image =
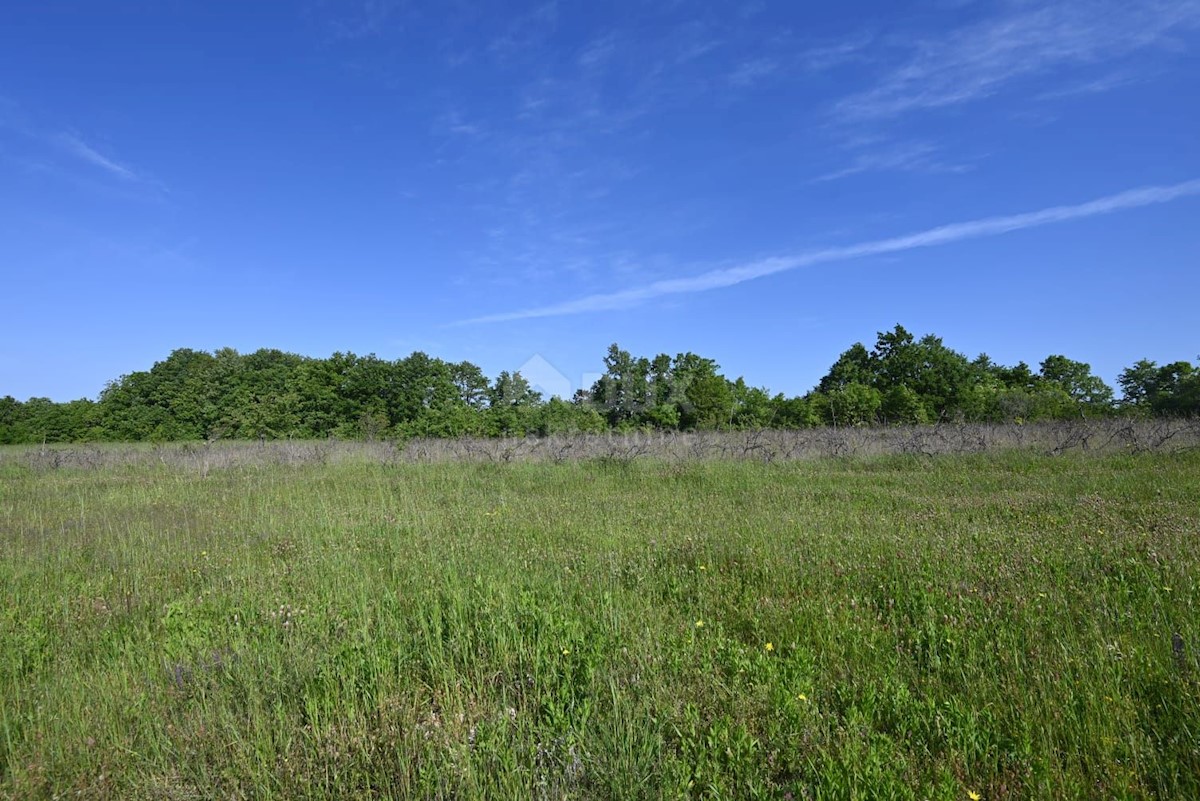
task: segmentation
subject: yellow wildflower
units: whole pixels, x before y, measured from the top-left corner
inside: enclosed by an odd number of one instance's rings
[[[807,702],[808,698],[806,694],[802,693],[801,693],[797,695],[797,699],[801,701]]]
[[[772,642],[767,642],[765,645],[765,651],[770,652],[774,650],[774,647]]]
[[[703,620],[698,620],[694,623],[696,628],[701,628],[705,625]]]
[[[980,801],[981,795],[974,791],[968,791],[968,798],[972,801]]]

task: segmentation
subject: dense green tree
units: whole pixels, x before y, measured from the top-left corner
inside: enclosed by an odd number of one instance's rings
[[[218,351],[214,372],[219,376],[222,414],[216,425],[228,436],[239,439],[291,438],[304,435],[301,417],[302,398],[295,388],[295,379],[305,358],[275,349],[261,349],[237,358],[236,352]]]
[[[424,413],[402,433],[431,437],[483,436],[495,436],[502,433],[493,427],[488,418],[488,411],[480,411],[462,403],[449,403],[432,408]],[[510,432],[514,435],[522,435],[524,430]]]
[[[1063,391],[1075,405],[1074,412],[1079,415],[1094,414],[1102,414],[1112,410],[1113,392],[1100,378],[1092,374],[1090,365],[1069,359],[1061,355],[1050,355],[1040,364],[1040,376],[1042,380]]]
[[[1012,367],[996,367],[992,373],[1008,388],[1031,392],[1037,389],[1040,379],[1025,362],[1021,361]]]
[[[864,426],[873,424],[878,421],[883,399],[882,395],[875,387],[853,382],[827,392],[818,392],[811,394],[809,400],[825,424],[835,426]]]
[[[973,365],[961,354],[946,347],[940,338],[928,334],[917,341],[902,325],[897,325],[890,331],[878,333],[874,348],[870,352],[859,342],[842,354],[818,384],[817,390],[824,398],[820,403],[823,414],[831,424],[840,406],[846,406],[856,425],[872,422],[925,422],[962,414],[963,402],[973,382],[991,363]],[[877,419],[868,421],[858,419],[863,409],[874,406],[875,395],[850,387],[866,387],[878,393]],[[836,394],[850,389],[850,395]]]
[[[322,438],[333,436],[342,422],[349,416],[347,400],[339,393],[341,377],[332,359],[309,359],[300,364],[293,373],[292,390],[295,394],[296,412],[301,424],[301,436],[308,438]]]
[[[676,354],[671,366],[669,388],[666,402],[676,407],[678,414],[678,426],[682,429],[713,428],[728,424],[732,411],[732,399],[727,380],[719,373],[719,366],[715,361],[690,352]]]
[[[917,424],[929,422],[929,417],[925,405],[916,391],[905,385],[893,385],[882,396],[879,415],[882,421],[889,424]]]
[[[1142,359],[1121,373],[1118,380],[1123,392],[1122,405],[1142,412],[1164,415],[1200,415],[1200,371],[1187,361],[1178,361],[1161,366],[1150,360]]]
[[[395,361],[340,352],[325,359],[313,359],[268,348],[244,355],[229,347],[211,353],[179,348],[146,371],[133,372],[108,383],[97,399],[56,403],[44,398],[0,398],[0,444],[97,440],[176,440],[221,438],[449,436],[470,435],[517,436],[609,430],[676,430],[916,423],[955,419],[1001,422],[1067,418],[1115,413],[1112,390],[1083,363],[1052,354],[1034,372],[1024,361],[1007,368],[983,354],[971,361],[930,334],[918,339],[900,325],[879,333],[871,351],[859,342],[841,354],[814,390],[803,397],[769,396],[766,390],[724,378],[716,362],[690,352],[645,359],[611,345],[605,359],[605,373],[592,387],[578,391],[570,403],[555,398],[545,403],[519,373],[502,372],[493,385],[471,362],[448,363],[419,352]],[[1121,412],[1135,414],[1200,415],[1200,369],[1185,360],[1161,366],[1144,358],[1120,373]]]
[[[553,396],[549,401],[536,409],[533,417],[534,425],[532,432],[542,436],[588,433],[599,433],[607,430],[607,423],[603,416],[588,404],[569,403]]]
[[[680,421],[681,427],[685,429],[715,429],[731,426],[734,409],[734,400],[729,383],[724,377],[714,373],[703,373],[694,376],[688,381]]]
[[[156,363],[149,372],[145,389],[147,404],[166,411],[172,422],[160,433],[163,439],[200,439],[205,437],[219,414],[218,410],[221,400],[216,393],[217,386],[213,382],[214,357],[209,353],[187,349],[179,349],[172,352],[166,360]]]
[[[500,373],[490,391],[490,403],[487,416],[489,421],[488,429],[491,434],[502,436],[523,436],[538,427],[535,411],[541,403],[541,395],[531,387],[527,380],[518,372],[509,373],[505,371]]]
[[[1166,365],[1160,369],[1156,384],[1156,390],[1152,405],[1153,410],[1158,414],[1179,415],[1200,415],[1200,371],[1184,360]]]
[[[390,418],[397,429],[405,433],[425,433],[433,419],[444,417],[448,409],[464,405],[452,371],[447,363],[421,352],[415,352],[409,356],[395,363],[388,372],[388,409]]]
[[[642,418],[645,424],[653,428],[661,430],[678,430],[681,423],[681,414],[680,407],[674,403],[659,403],[644,412]]]
[[[799,429],[813,427],[821,424],[820,415],[806,397],[787,397],[782,392],[770,399],[773,410],[772,423],[774,427],[785,429]]]
[[[158,439],[165,440],[184,438],[185,433],[178,430],[167,408],[158,405],[153,401],[155,385],[154,379],[149,372],[139,371],[121,377],[109,383],[101,393],[98,401],[101,435],[103,439],[118,441],[132,441]]]
[[[523,407],[534,406],[541,402],[541,395],[531,387],[528,381],[518,372],[509,373],[505,371],[499,374],[489,394],[489,404],[491,408],[504,407]]]
[[[1123,393],[1121,400],[1122,406],[1149,410],[1153,398],[1157,393],[1157,384],[1159,369],[1156,363],[1146,359],[1142,359],[1124,370],[1118,377],[1117,381]]]
[[[928,334],[916,342],[908,331],[898,324],[891,332],[879,332],[875,349],[869,355],[870,380],[866,383],[879,391],[887,402],[881,407],[884,418],[898,422],[922,422],[951,416],[960,409],[962,399],[978,370],[972,367],[965,356],[946,347],[940,338]]]
[[[591,389],[591,399],[606,417],[613,427],[637,424],[641,415],[652,405],[652,395],[650,383],[650,360],[643,358],[636,358],[614,343],[610,348],[604,360],[606,371]]]
[[[490,403],[490,385],[485,375],[479,367],[467,361],[449,364],[452,381],[458,390],[459,398],[464,405],[475,410],[484,410]]]
[[[29,442],[31,438],[24,426],[24,405],[11,396],[4,396],[0,401],[0,444],[15,444]]]
[[[675,371],[671,357],[666,354],[659,354],[650,362],[649,371],[649,377],[651,388],[651,405],[658,407],[662,407],[675,403],[678,393],[675,387]]]
[[[98,433],[95,428],[95,405],[91,400],[82,399],[58,404],[47,398],[34,397],[22,404],[9,397],[0,400],[0,444],[31,442],[77,442],[98,439]]]
[[[740,377],[730,385],[733,406],[732,413],[732,426],[741,429],[755,429],[766,428],[772,425],[776,411],[767,390],[747,385],[743,378]]]
[[[875,370],[870,353],[862,343],[856,343],[842,353],[819,383],[816,392],[827,394],[852,384],[873,385],[876,379]]]

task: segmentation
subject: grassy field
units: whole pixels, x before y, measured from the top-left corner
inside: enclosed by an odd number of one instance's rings
[[[797,462],[601,460],[553,463],[241,466],[199,471],[169,464],[45,469],[0,463],[0,795],[17,798],[740,798],[811,799],[1200,798],[1200,452],[1178,454],[907,456]]]

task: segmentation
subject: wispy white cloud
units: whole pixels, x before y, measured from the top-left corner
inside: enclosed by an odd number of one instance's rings
[[[736,87],[748,87],[771,75],[779,69],[779,64],[774,58],[762,57],[744,61],[737,65],[728,77],[729,83]]]
[[[101,154],[73,134],[64,134],[56,136],[56,142],[73,155],[85,161],[106,171],[110,174],[127,181],[136,182],[143,181],[142,177],[131,169]]]
[[[867,172],[887,171],[892,172],[956,173],[969,171],[970,167],[964,164],[946,162],[939,158],[940,147],[928,141],[871,143],[864,144],[847,166],[821,175],[813,179],[814,183],[832,181]]]
[[[617,35],[611,32],[593,39],[583,48],[577,58],[577,62],[580,67],[586,70],[602,69],[612,57],[617,48]]]
[[[307,11],[328,29],[335,39],[354,40],[367,38],[384,32],[404,8],[401,0],[354,0],[350,2],[329,3],[319,2]]]
[[[616,292],[597,294],[566,302],[517,311],[483,316],[461,321],[457,324],[492,323],[524,319],[562,316],[630,308],[661,297],[710,291],[785,272],[826,263],[839,262],[987,237],[1168,202],[1184,197],[1200,194],[1200,179],[1170,185],[1138,188],[1075,205],[1062,205],[1019,214],[991,217],[946,225],[907,235],[815,250],[798,254],[768,258],[729,268],[714,270],[696,276],[665,280]]]
[[[1177,36],[1200,27],[1200,0],[1059,0],[1042,5],[1019,4],[1017,11],[972,25],[936,39],[918,40],[910,56],[873,87],[844,98],[835,106],[835,116],[844,121],[861,121],[893,117],[918,110],[946,107],[982,99],[997,93],[1017,79],[1108,62],[1144,49],[1178,46]]]
[[[559,17],[559,10],[556,0],[548,0],[529,11],[513,18],[506,29],[488,43],[487,50],[492,56],[503,62],[518,56],[526,56],[540,52],[541,47],[556,29]]]
[[[683,23],[668,33],[661,45],[668,63],[673,67],[685,66],[708,56],[721,47],[725,40],[720,31],[715,30],[711,23],[696,19]]]
[[[485,128],[480,124],[467,119],[459,109],[455,108],[445,113],[435,121],[432,127],[432,132],[436,134],[446,134],[456,136],[478,137],[486,134]]]
[[[875,39],[870,33],[861,33],[837,43],[810,47],[799,52],[799,63],[804,72],[809,73],[822,72],[862,58],[865,50]]]
[[[1149,71],[1119,70],[1099,77],[1081,81],[1047,90],[1035,96],[1036,100],[1053,100],[1068,97],[1100,94],[1131,85],[1147,80],[1150,76]]]
[[[735,89],[745,89],[769,79],[785,81],[801,79],[831,70],[850,62],[862,59],[867,46],[873,41],[873,36],[867,33],[860,33],[842,40],[817,44],[799,39],[789,32],[782,32],[765,40],[756,38],[749,42],[743,39],[739,43],[744,51],[742,58],[733,64],[726,77],[726,82]]]
[[[47,130],[41,127],[17,102],[0,95],[0,147],[5,134],[16,144],[15,152],[5,154],[7,160],[17,165],[27,173],[51,176],[112,195],[131,197],[162,196],[167,190],[163,184],[152,177],[100,152],[75,132]]]

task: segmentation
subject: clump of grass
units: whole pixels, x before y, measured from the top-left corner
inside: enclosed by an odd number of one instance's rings
[[[0,515],[0,795],[36,798],[76,793],[93,798],[528,798],[1200,798],[1200,673],[1196,664],[1200,455],[1190,454],[1053,458],[1010,453],[934,458],[906,456],[779,463],[655,461],[420,465],[343,462],[232,466],[203,472],[163,462],[84,469],[7,466]]]

